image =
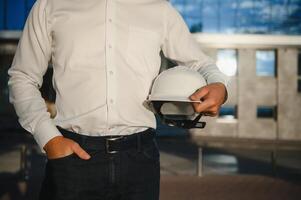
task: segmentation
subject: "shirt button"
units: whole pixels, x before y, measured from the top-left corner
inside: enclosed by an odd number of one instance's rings
[[[113,104],[114,102],[114,100],[112,99],[110,99],[110,103]]]
[[[109,71],[109,74],[112,75],[114,74],[113,71]]]
[[[112,22],[112,20],[113,19],[109,18],[109,22]]]
[[[111,49],[112,47],[112,45],[110,43],[108,47]]]

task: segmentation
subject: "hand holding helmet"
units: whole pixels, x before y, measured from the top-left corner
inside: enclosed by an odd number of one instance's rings
[[[157,76],[153,83],[150,94],[148,97],[147,102],[151,111],[158,115],[163,123],[172,126],[177,126],[183,128],[205,128],[205,122],[199,122],[200,117],[201,119],[202,114],[195,111],[192,105],[192,102],[199,104],[202,100],[198,99],[193,100],[189,99],[190,95],[194,93],[198,89],[206,85],[206,81],[200,74],[193,70],[184,66],[178,66],[164,71]]]
[[[164,71],[157,76],[153,83],[150,95],[148,97],[147,102],[150,110],[159,116],[162,122],[171,126],[176,126],[189,129],[192,128],[204,128],[206,123],[204,122],[199,122],[202,115],[216,116],[217,115],[221,105],[226,101],[226,87],[221,83],[213,83],[208,85],[203,77],[195,71],[185,66],[178,66]]]
[[[202,103],[193,103],[194,109],[197,113],[202,113],[207,116],[217,116],[219,112],[219,110],[222,104],[226,101],[227,97],[227,92],[225,87],[224,84],[220,83],[212,83],[210,84],[205,86],[199,89],[193,94],[189,98],[193,101],[198,100],[202,100]]]

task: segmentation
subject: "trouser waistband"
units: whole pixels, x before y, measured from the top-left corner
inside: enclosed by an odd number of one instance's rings
[[[120,151],[132,148],[137,148],[139,151],[141,148],[141,146],[152,141],[155,137],[156,133],[155,134],[155,129],[151,128],[147,129],[147,130],[128,135],[106,136],[89,136],[81,134],[76,133],[62,128],[58,126],[57,127],[64,137],[71,139],[77,142],[81,147],[86,148],[93,150],[103,150],[110,154],[114,153],[118,153]]]

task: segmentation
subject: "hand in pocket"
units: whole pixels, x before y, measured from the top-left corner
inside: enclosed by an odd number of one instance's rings
[[[44,150],[46,151],[47,157],[49,159],[55,159],[65,157],[74,153],[82,159],[86,159],[84,160],[90,159],[91,156],[83,149],[82,149],[78,143],[68,138],[66,138],[62,136],[58,136],[53,138],[44,146]]]

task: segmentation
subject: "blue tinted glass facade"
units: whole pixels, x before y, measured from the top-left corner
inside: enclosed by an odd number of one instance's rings
[[[0,0],[0,31],[3,30],[22,30],[24,26],[25,21],[29,13],[31,8],[35,1],[36,0]]]
[[[294,35],[301,34],[301,0],[170,0],[173,5],[177,8],[184,18],[187,24],[189,25],[191,32],[224,33],[251,33],[274,34],[285,34]],[[0,0],[0,30],[21,30],[23,27],[27,16],[35,0]]]
[[[0,30],[3,30],[4,28],[5,21],[4,23],[5,20],[5,17],[4,16],[5,12],[4,7],[5,9],[4,0],[0,0]]]
[[[182,15],[190,28],[191,32],[223,33],[243,33],[266,34],[281,34],[296,35],[301,34],[301,0],[171,0],[171,2],[178,10]]]
[[[7,29],[11,30],[22,29],[25,18],[25,1],[23,0],[10,0],[6,1],[6,10],[7,8],[5,24]]]

